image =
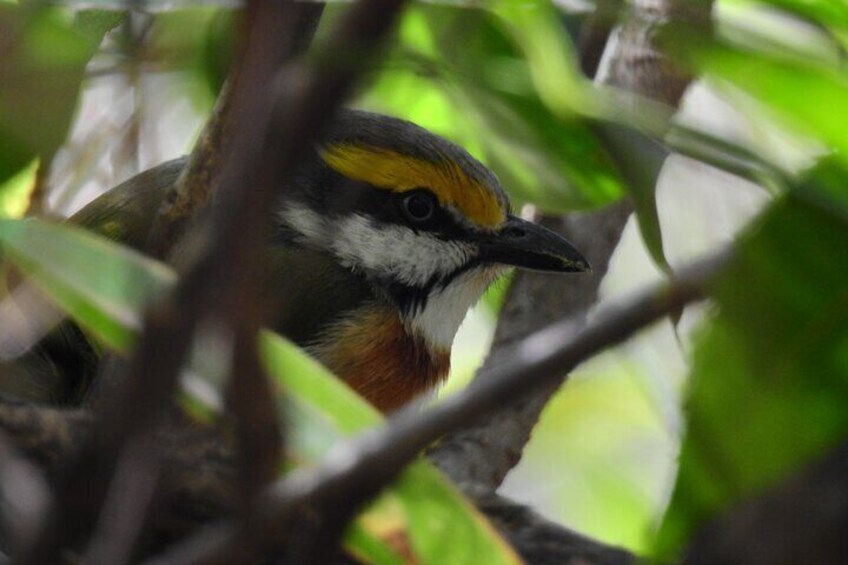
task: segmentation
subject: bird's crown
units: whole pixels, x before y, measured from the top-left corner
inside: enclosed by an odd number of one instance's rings
[[[405,193],[425,188],[436,197],[440,206],[455,212],[458,217],[479,228],[494,228],[505,221],[509,208],[509,199],[492,173],[460,147],[412,123],[366,112],[346,111],[339,120],[320,148],[321,157],[328,166],[341,175],[395,193]]]
[[[319,142],[315,152],[287,191],[279,213],[281,230],[288,240],[330,254],[344,267],[367,278],[376,289],[395,302],[407,322],[431,341],[448,346],[466,311],[506,265],[553,271],[580,271],[588,269],[586,261],[567,241],[550,231],[511,215],[509,199],[492,173],[460,147],[409,122],[377,114],[348,110],[342,112]]]

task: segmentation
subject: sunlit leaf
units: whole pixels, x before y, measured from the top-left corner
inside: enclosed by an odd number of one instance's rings
[[[817,24],[830,32],[834,38],[840,41],[844,47],[848,47],[848,3],[844,0],[758,0],[754,2],[750,0],[733,0],[736,4],[749,5],[755,5],[767,4],[807,21]]]
[[[117,11],[98,9],[86,9],[78,11],[74,14],[73,27],[87,37],[90,45],[95,47],[99,45],[106,33],[110,32],[122,23],[127,15],[124,11]]]
[[[35,185],[36,175],[39,164],[37,160],[35,161],[4,182],[0,182],[0,217],[19,217],[24,214],[28,206],[30,194]]]
[[[680,460],[680,475],[659,541],[660,552],[666,555],[680,548],[690,533],[709,518],[775,484],[824,455],[828,448],[848,436],[848,315],[848,208],[844,187],[848,181],[845,168],[838,174],[831,164],[813,174],[809,181],[773,206],[741,242],[731,266],[715,288],[719,312],[705,329],[694,355],[694,366],[687,408],[688,424]],[[837,173],[842,181],[841,200],[834,199],[826,185]]]
[[[499,18],[500,25],[517,43],[526,59],[535,88],[546,105],[553,108],[558,115],[587,109],[593,101],[585,80],[581,76],[574,53],[556,9],[550,0],[531,0],[520,2],[501,0],[492,3],[491,9]]]

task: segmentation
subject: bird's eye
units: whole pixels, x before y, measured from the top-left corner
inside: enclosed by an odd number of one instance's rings
[[[406,214],[410,219],[417,222],[421,222],[429,220],[434,215],[436,204],[434,198],[431,194],[424,192],[416,192],[407,196],[403,200],[403,207]]]

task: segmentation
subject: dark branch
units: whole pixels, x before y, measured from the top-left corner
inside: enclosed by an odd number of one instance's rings
[[[489,375],[489,369],[499,361],[499,352],[530,334],[566,317],[574,321],[574,331],[578,330],[589,307],[595,303],[600,283],[606,273],[610,258],[619,241],[624,226],[633,209],[627,200],[601,211],[571,214],[564,218],[552,217],[543,219],[543,223],[568,238],[592,260],[593,274],[574,277],[562,277],[524,272],[516,273],[503,306],[490,356],[478,374],[477,380]],[[515,402],[479,424],[468,427],[440,441],[428,454],[429,459],[448,476],[463,487],[472,486],[496,489],[521,457],[521,452],[538,420],[540,413],[562,382],[556,382],[539,390],[524,401]]]
[[[582,25],[580,31],[580,35],[578,39],[578,48],[580,67],[584,74],[589,78],[595,78],[610,36],[618,20],[624,4],[621,0],[596,0],[595,9]]]
[[[233,516],[237,513],[238,498],[234,485],[237,464],[233,446],[217,428],[174,426],[160,431],[156,437],[163,458],[162,495],[147,527],[147,534],[141,550],[142,555],[155,555],[166,545],[214,521]],[[576,559],[599,565],[617,565],[631,562],[633,558],[625,551],[598,543],[546,520],[525,507],[488,493],[471,494],[471,499],[528,563],[541,564],[569,563]],[[0,403],[0,427],[17,449],[38,463],[47,476],[55,476],[64,462],[74,457],[94,430],[95,421],[84,412]],[[14,549],[13,542],[17,535],[25,535],[27,529],[19,514],[10,515],[7,509],[1,522],[0,539],[5,550]],[[26,475],[40,481],[38,472],[31,469]]]
[[[623,549],[602,544],[547,520],[535,513],[532,509],[491,493],[475,496],[471,493],[471,497],[480,511],[484,513],[491,522],[518,552],[527,564],[540,565],[583,564],[588,565],[629,565],[637,562],[637,556]]]
[[[233,96],[228,80],[223,86],[210,116],[177,182],[168,192],[153,223],[149,237],[148,254],[160,258],[168,258],[176,244],[182,239],[191,220],[196,217],[198,211],[208,204],[215,186],[219,180],[228,150],[227,140],[232,129],[230,116]],[[324,3],[302,3],[294,14],[295,21],[293,26],[287,26],[292,34],[286,39],[281,28],[279,37],[287,40],[273,52],[280,62],[306,53],[317,28],[324,10]]]
[[[500,363],[491,363],[485,379],[478,380],[469,388],[422,414],[419,406],[408,406],[390,419],[385,426],[351,440],[335,449],[334,453],[344,455],[331,458],[315,468],[293,471],[266,492],[261,505],[250,519],[256,545],[272,546],[281,531],[290,531],[297,524],[298,514],[308,507],[322,515],[328,512],[352,512],[382,489],[424,448],[446,434],[465,427],[542,388],[549,387],[577,365],[610,346],[622,342],[644,327],[691,302],[703,298],[705,287],[726,262],[725,252],[684,268],[672,281],[647,290],[616,307],[611,307],[575,335],[572,321],[562,321],[534,334],[499,354]],[[184,559],[200,560],[209,555],[232,555],[236,538],[235,529],[217,526],[214,534],[206,532],[178,547],[175,552]]]
[[[571,239],[589,258],[595,270],[592,277],[556,280],[540,273],[517,272],[498,323],[493,353],[556,320],[569,317],[574,321],[573,330],[577,331],[590,307],[594,304],[599,286],[632,208],[628,200],[594,213],[574,214],[567,219],[549,218],[544,223]],[[517,462],[544,407],[558,388],[559,382],[538,390],[522,402],[515,402],[479,424],[462,430],[443,440],[430,453],[431,460],[452,479],[464,486],[497,488]],[[639,0],[632,3],[632,12],[638,14],[625,20],[619,31],[621,38],[612,54],[610,69],[602,81],[675,107],[690,77],[680,72],[659,49],[655,40],[656,31],[661,24],[679,14],[681,0]],[[665,156],[640,145],[644,140],[617,129],[598,127],[598,132],[626,178],[640,177],[642,182],[657,181]],[[619,15],[618,1],[608,0],[600,5],[593,25],[604,26]],[[586,49],[598,51],[605,36],[582,43],[581,59],[587,72],[596,70],[588,62],[599,57],[599,53],[586,53]],[[706,23],[710,20],[710,2],[700,0],[686,15]],[[491,356],[475,379],[482,380],[489,374],[486,368],[496,361]]]
[[[118,563],[128,561],[156,489],[161,463],[152,437],[168,410],[179,372],[186,358],[196,328],[202,320],[216,317],[236,336],[230,346],[244,348],[234,354],[240,379],[233,388],[251,395],[254,411],[237,404],[237,413],[250,429],[258,417],[272,434],[259,436],[245,447],[251,453],[263,452],[268,459],[263,467],[252,460],[245,468],[256,469],[268,480],[279,462],[277,428],[269,388],[257,361],[254,341],[262,309],[258,301],[258,255],[250,252],[262,243],[261,220],[278,184],[271,165],[279,161],[266,150],[275,92],[267,80],[282,62],[279,53],[289,53],[295,38],[288,26],[296,23],[297,8],[293,3],[257,2],[248,7],[245,45],[232,90],[232,111],[237,126],[233,132],[233,154],[225,160],[218,196],[229,205],[217,208],[218,222],[212,235],[171,294],[153,307],[145,317],[145,326],[124,377],[103,400],[97,433],[59,483],[55,502],[44,515],[39,535],[18,557],[22,563],[55,562],[61,547],[78,544],[101,517],[87,557],[91,560]],[[283,152],[281,169],[287,173],[299,157],[297,143],[291,143],[291,154]],[[304,146],[311,140],[309,132],[301,132]],[[104,528],[117,528],[120,535],[111,535]],[[124,375],[120,362],[116,374]]]

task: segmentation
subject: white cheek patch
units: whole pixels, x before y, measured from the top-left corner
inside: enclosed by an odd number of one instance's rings
[[[290,205],[279,215],[284,223],[299,234],[309,245],[332,252],[345,267],[372,272],[404,284],[421,287],[431,281],[434,276],[443,276],[451,273],[466,263],[476,251],[473,245],[462,243],[445,241],[425,232],[415,232],[408,227],[397,225],[378,226],[366,216],[357,214],[337,221],[335,226],[304,205]]]
[[[404,284],[421,287],[437,276],[447,275],[466,263],[474,252],[474,247],[469,244],[444,241],[425,232],[415,232],[408,227],[396,225],[377,226],[365,216],[353,215],[340,223],[336,232],[331,236],[330,245],[336,255],[345,265],[378,273]]]
[[[431,346],[449,350],[459,327],[463,321],[469,309],[476,304],[484,292],[503,269],[498,267],[485,267],[471,270],[457,277],[446,286],[431,293],[424,308],[413,315],[407,322],[412,331],[420,336]]]
[[[280,214],[280,218],[285,224],[298,233],[306,240],[318,246],[323,246],[323,242],[327,239],[328,230],[325,224],[324,219],[307,206],[299,204],[292,204],[283,210]]]
[[[353,215],[333,225],[304,205],[291,205],[279,215],[283,222],[298,233],[306,244],[332,252],[346,267],[369,271],[408,285],[422,287],[436,276],[448,275],[469,261],[477,250],[470,244],[443,241],[429,234],[398,225],[377,226],[365,216]],[[477,302],[488,287],[504,269],[498,265],[472,269],[454,278],[444,288],[437,286],[432,290],[423,309],[416,310],[405,322],[410,330],[421,337],[432,347],[449,350],[458,329],[470,308]]]

